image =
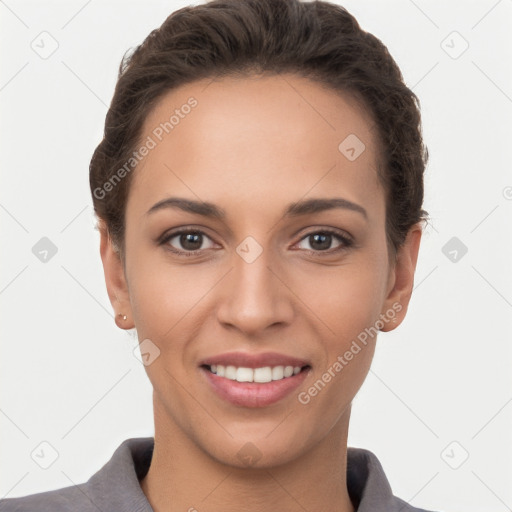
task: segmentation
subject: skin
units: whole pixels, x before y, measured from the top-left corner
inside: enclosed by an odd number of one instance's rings
[[[421,235],[421,225],[414,225],[394,259],[388,251],[385,228],[385,193],[377,177],[378,145],[371,118],[355,101],[307,79],[290,74],[197,81],[166,93],[145,120],[143,139],[192,95],[199,103],[146,157],[134,173],[126,207],[125,262],[115,251],[104,223],[100,222],[101,252],[107,288],[121,329],[136,327],[140,341],[150,338],[161,354],[145,369],[154,389],[155,447],[151,466],[141,486],[155,512],[183,511],[194,507],[200,511],[250,511],[279,510],[354,511],[346,486],[347,437],[352,400],[368,375],[377,337],[371,337],[359,353],[307,404],[300,403],[296,394],[309,389],[365,329],[398,304],[401,310],[380,329],[389,332],[402,322],[410,299]],[[273,351],[306,359],[312,367],[300,389],[273,405],[261,408],[238,407],[220,399],[206,384],[198,366],[201,359],[234,350],[256,353]],[[313,198],[344,198],[365,208],[367,216],[349,209],[334,209],[292,218],[282,216],[288,203]],[[169,208],[145,214],[155,203],[169,196],[212,202],[226,211],[226,219],[220,220]],[[159,246],[160,235],[182,226],[200,229],[206,236],[194,245],[203,252],[179,258],[169,248],[190,252],[194,247],[178,236]],[[349,161],[337,147],[350,134],[356,134],[367,148],[355,161]],[[255,239],[263,252],[249,264],[235,250],[248,235]],[[321,232],[328,227],[350,236],[354,244],[346,246],[334,236],[323,246],[307,235]],[[259,459],[250,466],[236,454],[249,442],[256,447]]]

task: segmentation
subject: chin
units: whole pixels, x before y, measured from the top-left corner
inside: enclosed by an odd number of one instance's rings
[[[284,426],[277,423],[273,427],[276,431],[267,428],[263,429],[259,428],[244,432],[239,432],[231,438],[228,434],[222,435],[222,439],[217,439],[212,436],[197,443],[211,458],[224,465],[241,469],[268,469],[289,463],[300,457],[307,451],[307,447],[303,440],[308,438],[301,432],[294,432],[291,425]],[[277,429],[283,429],[278,434]]]

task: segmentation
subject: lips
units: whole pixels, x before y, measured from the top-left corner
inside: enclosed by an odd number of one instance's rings
[[[238,352],[233,352],[211,357],[204,360],[200,363],[200,368],[210,386],[217,396],[235,405],[245,407],[264,407],[280,401],[288,395],[304,381],[311,367],[306,360],[272,352],[253,354]]]
[[[241,367],[254,368],[282,366],[303,367],[310,364],[307,360],[302,359],[273,352],[268,352],[257,354],[253,354],[241,352],[231,352],[210,357],[200,362],[200,366],[209,366],[216,365]]]

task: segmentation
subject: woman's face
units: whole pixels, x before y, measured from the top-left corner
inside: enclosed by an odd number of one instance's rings
[[[386,241],[384,191],[377,177],[378,154],[370,119],[353,101],[306,79],[288,74],[273,77],[229,78],[196,82],[172,91],[162,98],[145,121],[140,154],[146,154],[134,172],[126,208],[125,271],[103,234],[102,253],[110,296],[117,295],[116,312],[128,315],[124,328],[136,327],[146,361],[146,371],[154,388],[155,434],[181,440],[224,463],[240,466],[250,463],[263,467],[288,462],[348,427],[351,402],[368,373],[375,346],[376,329],[391,330],[403,320],[409,299],[421,231],[415,227],[398,256],[398,263],[391,266]]]

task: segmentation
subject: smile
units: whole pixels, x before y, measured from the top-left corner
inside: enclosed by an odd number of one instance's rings
[[[308,360],[289,355],[272,352],[253,354],[245,352],[231,352],[209,357],[200,361],[199,368],[209,388],[215,396],[226,402],[239,407],[265,407],[279,402],[290,396],[304,381],[311,372],[312,368]]]
[[[211,373],[215,374],[220,377],[239,382],[244,382],[267,383],[272,381],[276,381],[296,375],[303,369],[299,366],[276,366],[272,367],[268,366],[256,368],[238,367],[230,365],[226,366],[218,364],[220,365],[212,365],[208,367]]]

